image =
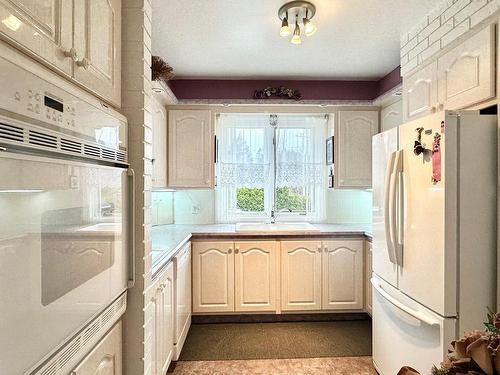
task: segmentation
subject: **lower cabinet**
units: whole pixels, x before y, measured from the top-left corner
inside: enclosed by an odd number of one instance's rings
[[[355,310],[363,308],[363,284],[364,280],[363,263],[363,241],[355,240],[350,241],[327,241],[323,242],[323,253],[322,262],[323,266],[322,281],[322,309],[327,310]]]
[[[269,311],[275,311],[277,306],[276,297],[278,268],[277,264],[278,254],[277,241],[260,241],[258,242],[199,242],[193,243],[193,312],[199,313],[208,312]]]
[[[367,241],[365,243],[366,255],[365,270],[366,268],[365,285],[365,308],[366,312],[372,315],[372,287],[371,280],[373,267],[372,269],[372,243]]]
[[[88,355],[71,373],[71,375],[118,375],[122,374],[122,334],[121,321],[119,321]]]
[[[174,301],[174,309],[175,313],[174,318],[174,360],[178,360],[184,343],[191,324],[191,243],[187,243],[180,251],[178,255],[174,257],[174,263],[175,267],[174,272],[174,292],[175,296]]]
[[[173,296],[174,266],[172,261],[163,271],[156,280],[153,286],[155,289],[151,300],[153,312],[150,317],[152,334],[147,343],[151,346],[146,351],[151,353],[152,361],[152,370],[150,373],[154,375],[165,375],[167,371],[173,356],[174,334],[173,303]]]
[[[277,241],[205,242],[194,242],[192,246],[193,254],[193,313],[201,313],[295,311],[362,311],[365,306],[365,290],[364,241],[360,239],[348,240]]]
[[[322,244],[321,241],[281,241],[281,309],[285,311],[302,310],[321,310],[321,248]]]

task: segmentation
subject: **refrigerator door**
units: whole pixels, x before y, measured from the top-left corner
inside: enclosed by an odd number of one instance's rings
[[[404,248],[402,260],[402,265],[399,269],[398,282],[400,290],[407,295],[438,314],[444,316],[456,316],[456,311],[447,306],[449,311],[445,311],[445,300],[454,300],[453,290],[447,290],[445,295],[445,279],[446,267],[451,267],[452,259],[448,259],[448,265],[445,259],[444,235],[445,213],[445,154],[446,136],[441,131],[441,124],[445,117],[444,113],[439,113],[402,125],[399,130],[399,146],[402,151],[403,163],[403,171],[402,176],[404,208]],[[436,134],[440,137],[440,152],[441,162],[436,165],[441,167],[441,182],[432,182],[433,170],[433,158],[432,151],[434,138]],[[419,155],[414,154],[414,146],[418,138],[418,128],[424,128],[421,132],[421,143],[426,150]]]
[[[372,140],[373,162],[373,208],[373,271],[380,277],[397,288],[397,265],[394,248],[393,237],[391,234],[390,212],[389,211],[390,206],[389,202],[391,198],[390,193],[391,176],[398,147],[398,128],[392,129],[375,135]]]
[[[128,170],[69,161],[9,153],[0,153],[0,248],[0,319],[2,330],[0,337],[0,372],[7,374],[18,374],[25,373],[44,360],[62,345],[127,288],[127,223],[125,219],[128,207],[126,189]]]
[[[444,359],[449,343],[455,338],[456,322],[455,318],[443,318],[415,302],[379,278],[373,277],[372,282],[374,287],[373,300],[373,363],[380,375],[394,375],[404,366],[411,366],[423,374],[429,374],[433,365],[439,366],[440,362]]]

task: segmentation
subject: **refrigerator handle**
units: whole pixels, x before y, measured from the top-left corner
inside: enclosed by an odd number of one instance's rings
[[[404,227],[404,220],[403,216],[404,212],[404,203],[403,199],[404,195],[403,170],[403,160],[402,156],[403,150],[398,150],[396,156],[394,167],[394,189],[393,206],[394,212],[392,217],[393,221],[393,229],[394,247],[396,262],[397,265],[402,266],[403,235]]]
[[[128,288],[132,288],[135,284],[135,276],[136,270],[135,261],[136,255],[135,218],[135,208],[136,204],[135,189],[135,173],[133,169],[129,167],[127,174],[130,183],[129,187],[130,195],[130,204],[129,209],[130,215],[130,227],[129,231],[130,235],[129,243],[130,241],[129,265],[128,269],[129,271],[129,275],[127,284]]]
[[[440,321],[436,318],[430,315],[420,311],[415,310],[404,304],[393,297],[383,289],[383,287],[375,278],[371,278],[370,281],[376,291],[386,300],[397,308],[418,320],[430,326],[440,326]]]
[[[385,178],[384,195],[384,221],[386,238],[386,242],[388,253],[389,259],[394,265],[397,262],[395,254],[394,242],[393,221],[393,185],[395,180],[394,177],[394,164],[397,151],[391,153],[387,166]]]

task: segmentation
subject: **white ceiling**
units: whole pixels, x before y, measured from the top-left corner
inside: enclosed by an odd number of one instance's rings
[[[318,27],[317,33],[310,37],[303,36],[303,44],[293,46],[288,39],[279,36],[280,21],[277,15],[278,9],[286,0],[153,0],[153,18],[152,43],[153,54],[161,56],[173,67],[177,78],[216,78],[229,79],[246,78],[250,79],[265,78],[300,79],[376,79],[382,77],[399,65],[400,33],[408,30],[425,16],[436,4],[436,0],[312,0],[318,10],[313,20]]]

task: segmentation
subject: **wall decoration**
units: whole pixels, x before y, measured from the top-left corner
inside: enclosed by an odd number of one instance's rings
[[[302,96],[300,92],[297,90],[292,89],[281,86],[279,87],[271,87],[269,86],[263,89],[254,91],[253,99],[261,99],[280,98],[296,100],[300,100]]]
[[[329,165],[334,164],[334,137],[332,136],[326,140],[326,164]]]
[[[152,81],[164,81],[165,83],[170,80],[174,77],[173,68],[168,65],[161,57],[157,56],[152,56]]]

